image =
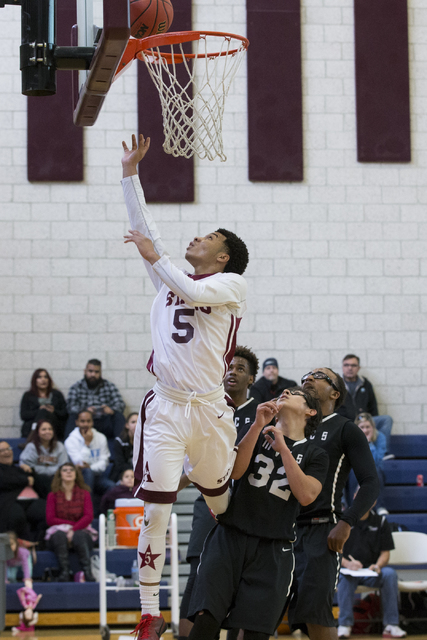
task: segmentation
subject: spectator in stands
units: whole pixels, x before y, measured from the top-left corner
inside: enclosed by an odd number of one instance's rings
[[[63,441],[66,421],[68,416],[65,398],[61,392],[53,387],[53,381],[46,369],[36,369],[32,376],[30,389],[25,392],[21,400],[20,411],[20,417],[24,421],[21,428],[21,437],[28,437],[32,428],[40,420],[47,420],[53,424],[58,438]]]
[[[46,498],[51,489],[52,478],[59,467],[69,460],[64,444],[58,441],[52,424],[46,420],[39,420],[35,429],[31,431],[28,442],[25,447],[20,456],[20,467],[27,473],[34,475],[34,489],[41,498]]]
[[[74,428],[77,414],[86,409],[92,414],[96,430],[111,439],[120,434],[125,424],[124,412],[125,404],[120,393],[115,385],[102,377],[101,361],[94,359],[88,361],[84,373],[84,378],[71,386],[68,396],[67,405],[69,416],[66,427],[66,438]]]
[[[127,418],[125,426],[120,435],[116,437],[114,441],[113,458],[114,466],[110,478],[116,482],[121,476],[122,472],[126,469],[133,468],[133,440],[138,418],[138,413],[131,413]]]
[[[42,540],[46,526],[45,515],[46,502],[38,497],[32,488],[34,484],[34,477],[19,467],[13,465],[13,450],[6,441],[1,441],[0,447],[0,533],[14,531],[18,537],[24,540]]]
[[[370,510],[355,524],[345,545],[342,561],[342,567],[356,572],[363,568],[367,568],[378,574],[372,577],[361,577],[341,574],[338,589],[339,620],[338,633],[338,638],[350,638],[354,621],[353,610],[354,593],[358,585],[363,585],[381,590],[384,629],[383,638],[402,638],[406,636],[406,632],[399,627],[398,592],[398,583],[396,571],[387,565],[390,558],[390,551],[394,546],[391,529],[385,517],[381,516]]]
[[[250,387],[249,395],[255,399],[259,403],[263,403],[271,400],[281,395],[284,390],[290,388],[297,386],[295,381],[283,378],[279,376],[279,372],[278,363],[276,358],[270,357],[265,360],[263,364],[263,376]]]
[[[134,474],[132,467],[122,471],[119,483],[107,490],[107,492],[102,496],[100,508],[100,512],[106,515],[109,509],[114,509],[116,499],[129,499],[133,498]]]
[[[359,426],[367,438],[371,452],[373,456],[377,470],[380,486],[380,490],[376,504],[376,510],[378,515],[387,515],[388,512],[384,505],[383,493],[385,480],[384,471],[384,466],[383,461],[386,449],[386,440],[384,435],[376,429],[372,416],[368,413],[362,413],[355,417],[355,424]],[[349,507],[352,502],[352,498],[357,490],[358,483],[352,470],[349,476],[346,494]]]
[[[69,580],[69,548],[75,548],[86,581],[91,582],[95,581],[91,569],[90,555],[93,547],[93,540],[97,537],[94,529],[90,526],[93,519],[93,510],[89,487],[85,485],[81,470],[70,462],[66,462],[55,473],[52,484],[52,491],[47,497],[46,516],[48,527],[46,534],[47,545],[56,555],[60,569],[59,581],[64,582]]]
[[[343,405],[339,410],[340,414],[354,421],[356,415],[360,413],[370,413],[373,418],[376,427],[386,438],[386,458],[393,458],[394,456],[390,454],[390,438],[393,422],[391,416],[387,415],[378,415],[377,402],[373,386],[367,378],[358,375],[360,370],[360,359],[357,355],[351,354],[347,354],[344,358],[342,363],[343,373],[343,378],[348,392]]]
[[[75,428],[65,442],[65,447],[72,462],[81,470],[84,481],[90,489],[102,495],[107,489],[114,485],[113,481],[106,477],[105,472],[109,462],[110,453],[106,437],[95,429],[93,425],[93,417],[91,412],[87,410],[82,410],[77,416]]]

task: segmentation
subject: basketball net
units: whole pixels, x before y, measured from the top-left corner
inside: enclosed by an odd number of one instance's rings
[[[231,83],[239,68],[249,43],[246,39],[230,34],[207,32],[187,32],[195,35],[192,54],[185,53],[183,43],[175,41],[174,36],[182,36],[183,34],[165,34],[164,38],[170,39],[166,47],[153,46],[140,51],[136,56],[144,61],[151,77],[158,90],[162,107],[164,138],[163,148],[166,153],[188,158],[196,154],[199,158],[213,160],[218,156],[222,162],[226,160],[223,145],[222,128],[225,103]],[[180,81],[176,76],[179,67]]]

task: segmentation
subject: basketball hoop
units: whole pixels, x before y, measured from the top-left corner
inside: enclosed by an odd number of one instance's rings
[[[246,38],[229,33],[202,31],[170,33],[129,41],[129,49],[125,54],[119,69],[136,57],[144,61],[151,77],[158,90],[161,101],[165,139],[163,146],[164,152],[177,156],[191,157],[194,153],[202,159],[207,158],[211,160],[218,156],[222,162],[226,160],[223,148],[222,127],[225,102],[232,81],[242,61],[249,43]],[[193,53],[185,53],[183,44],[189,42],[193,43]],[[176,78],[178,67],[180,79]]]

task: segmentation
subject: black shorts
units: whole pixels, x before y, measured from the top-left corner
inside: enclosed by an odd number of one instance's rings
[[[289,611],[289,619],[292,629],[303,628],[308,623],[331,627],[338,626],[332,614],[332,609],[334,594],[337,587],[341,561],[341,555],[328,549],[327,540],[329,533],[336,524],[330,523],[302,526],[298,527],[298,538],[295,548],[295,579]]]
[[[218,524],[207,537],[204,550],[201,556],[197,579],[194,587],[189,609],[190,618],[203,610],[209,611],[224,628],[234,628],[273,634],[280,621],[293,578],[294,560],[292,543],[247,535],[236,529]]]

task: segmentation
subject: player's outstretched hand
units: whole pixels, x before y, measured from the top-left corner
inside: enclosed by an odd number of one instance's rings
[[[144,157],[148,151],[150,146],[150,137],[145,138],[141,133],[137,144],[136,136],[132,134],[132,145],[130,150],[124,140],[122,143],[124,154],[122,158],[123,174],[124,178],[137,173],[137,165]]]
[[[282,430],[276,426],[269,425],[264,428],[263,433],[266,439],[275,451],[279,452],[287,448],[284,438]],[[273,438],[271,434],[275,435]]]
[[[277,404],[273,401],[269,401],[258,405],[256,412],[256,417],[255,421],[260,428],[262,428],[269,423],[272,419],[278,412]]]
[[[126,243],[133,242],[137,247],[142,257],[146,259],[150,264],[154,264],[160,257],[156,252],[153,244],[151,240],[140,232],[136,230],[129,230],[129,235],[124,236],[125,240],[123,241]]]

